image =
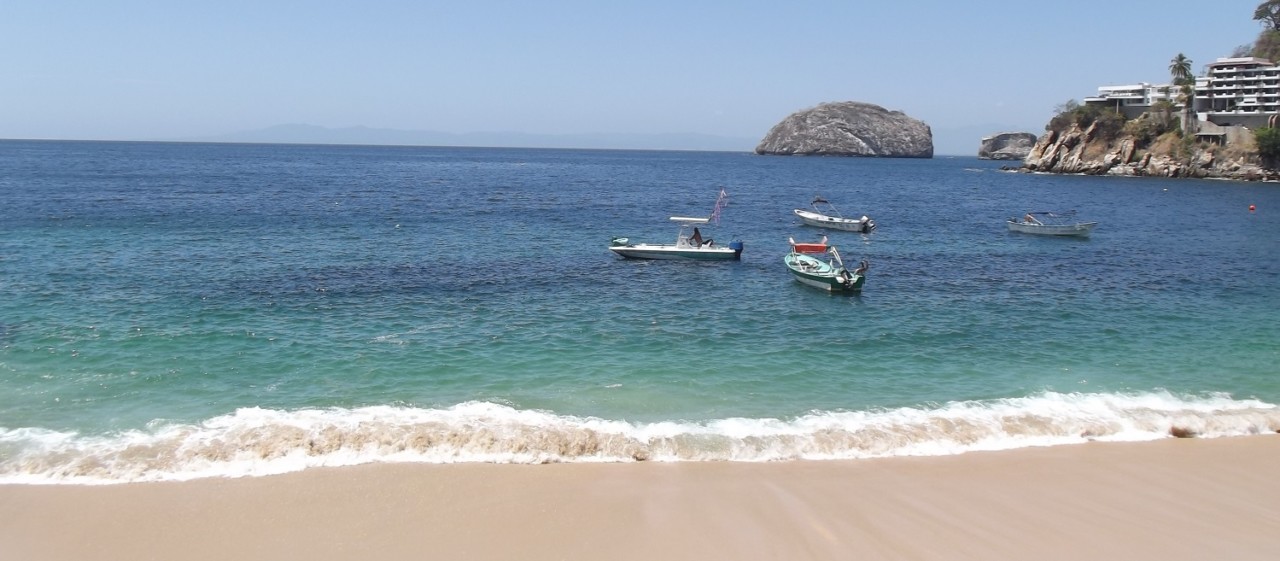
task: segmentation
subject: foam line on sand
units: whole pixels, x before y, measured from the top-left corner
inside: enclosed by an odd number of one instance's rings
[[[1280,435],[1200,440],[1189,439],[1136,443],[1098,443],[948,456],[837,461],[509,465],[477,464],[397,464],[318,469],[278,476],[95,486],[59,485],[0,485],[0,560],[344,560],[348,559],[695,560],[851,559],[974,560],[1271,560],[1280,558]]]

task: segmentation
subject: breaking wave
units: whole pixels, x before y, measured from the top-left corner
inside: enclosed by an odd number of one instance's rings
[[[1223,395],[1177,396],[1168,393],[1118,394],[1069,394],[1049,392],[1026,398],[957,402],[922,407],[860,411],[819,411],[789,419],[729,418],[697,422],[675,421],[644,423],[560,415],[485,402],[467,402],[445,409],[380,406],[351,409],[309,409],[290,411],[247,408],[197,424],[154,423],[149,429],[95,437],[33,428],[0,428],[0,483],[49,484],[96,484],[271,475],[317,467],[386,462],[453,463],[473,462],[514,463],[677,461],[759,461],[852,459],[897,456],[951,455],[972,451],[1069,444],[1093,440],[1136,441],[1182,436],[1223,437],[1280,431],[1280,408],[1273,404]]]

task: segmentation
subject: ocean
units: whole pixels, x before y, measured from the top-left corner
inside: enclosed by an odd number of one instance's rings
[[[475,462],[792,461],[945,454],[1087,442],[1244,435],[1280,431],[1280,187],[1266,183],[1023,174],[1000,170],[1007,163],[952,156],[925,160],[757,156],[749,153],[42,141],[0,141],[0,483],[91,484],[269,475],[319,467],[381,462]],[[741,262],[694,262],[620,260],[607,249],[611,237],[670,244],[678,229],[669,216],[707,216],[722,188],[730,203],[702,236],[745,244]],[[782,263],[790,239],[815,242],[825,234],[850,262],[871,262],[863,294],[837,297],[795,282]],[[1007,232],[1003,220],[1030,210],[1070,210],[1100,223],[1088,239],[1045,238]],[[817,196],[879,223],[874,233],[827,232],[801,225],[791,213]]]

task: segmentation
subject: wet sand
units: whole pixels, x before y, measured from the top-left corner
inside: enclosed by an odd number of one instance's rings
[[[813,559],[978,560],[1275,560],[1280,551],[1280,434],[1225,439],[1091,444],[938,457],[825,462],[511,465],[380,465],[311,470],[282,476],[100,486],[0,486],[0,560],[414,560],[792,560]]]

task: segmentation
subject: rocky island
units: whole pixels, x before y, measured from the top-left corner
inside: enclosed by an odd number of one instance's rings
[[[1035,134],[1027,132],[1004,132],[982,138],[977,158],[995,160],[1024,160],[1038,139]]]
[[[848,101],[826,103],[794,113],[770,129],[754,151],[759,155],[805,155],[923,158],[933,157],[932,132],[928,125],[899,111],[890,111],[875,104]]]

